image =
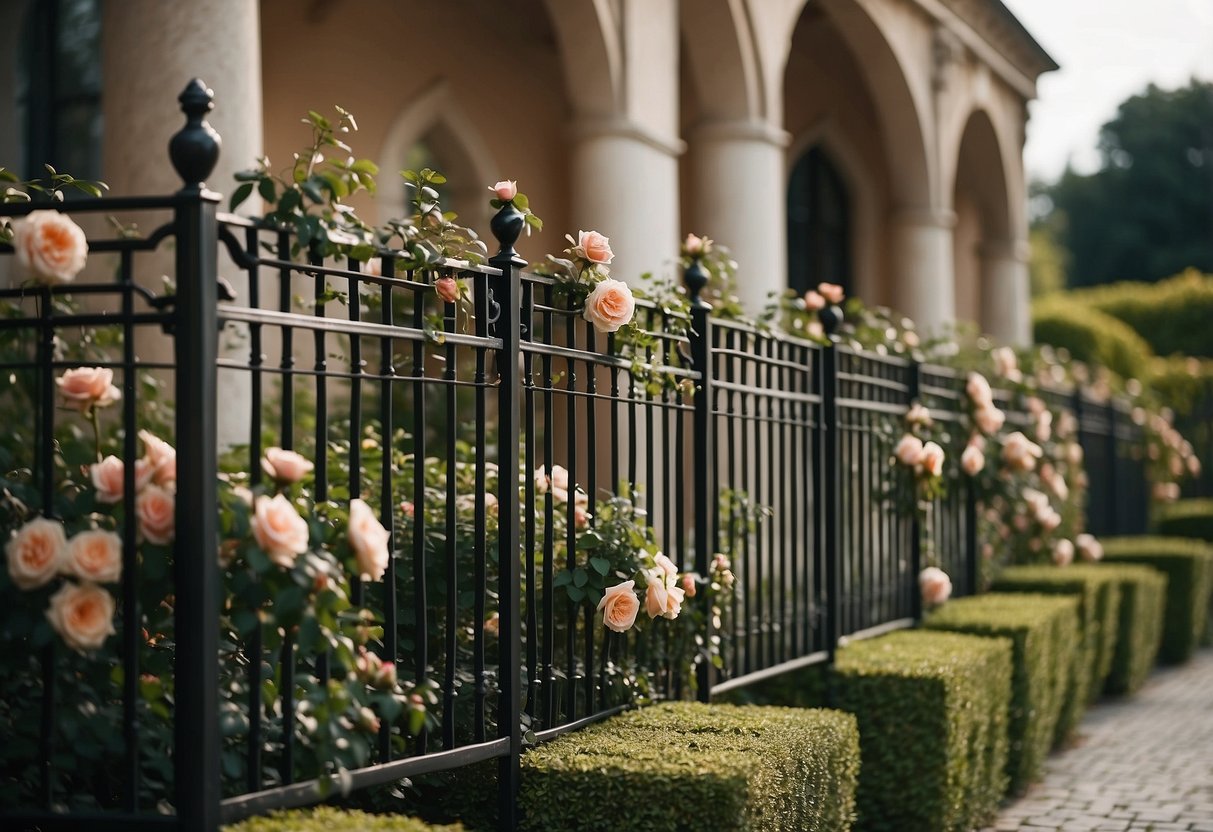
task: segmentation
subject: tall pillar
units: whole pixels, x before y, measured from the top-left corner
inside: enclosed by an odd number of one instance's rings
[[[1014,241],[996,241],[983,243],[980,252],[982,266],[981,307],[981,326],[984,331],[1001,342],[1024,347],[1032,341],[1031,324],[1030,283],[1028,264],[1028,244],[1024,240]]]
[[[955,321],[956,312],[953,257],[953,230],[957,217],[950,211],[911,210],[895,214],[891,223],[892,259],[895,282],[893,288],[893,308],[914,320],[922,332],[938,332]]]
[[[787,284],[786,204],[785,151],[789,138],[786,132],[763,121],[751,120],[711,121],[695,128],[690,136],[693,202],[687,230],[710,237],[729,248],[738,264],[738,294],[747,311],[755,315],[767,307],[770,292],[782,291]]]

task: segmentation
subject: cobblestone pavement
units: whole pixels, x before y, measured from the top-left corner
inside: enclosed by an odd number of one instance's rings
[[[1213,650],[1205,648],[1183,667],[1158,670],[1135,696],[1098,704],[1087,713],[1072,747],[1049,757],[1042,781],[1002,810],[994,826],[984,832],[1018,832],[1022,830],[1098,830],[1102,832],[1135,832],[1139,830],[1201,832],[1213,832]]]

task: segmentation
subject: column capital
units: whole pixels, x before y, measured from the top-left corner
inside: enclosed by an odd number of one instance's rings
[[[678,137],[665,135],[644,126],[622,116],[589,116],[576,119],[569,129],[569,136],[575,143],[600,138],[624,138],[640,142],[672,158],[676,158],[686,152],[686,143]]]
[[[690,129],[691,141],[748,141],[769,144],[781,149],[788,147],[791,141],[791,134],[765,120],[754,118],[712,120],[701,122]]]

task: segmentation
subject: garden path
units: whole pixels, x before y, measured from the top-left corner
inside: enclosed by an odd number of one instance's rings
[[[1157,670],[1136,696],[1103,702],[1091,709],[1082,723],[1073,746],[1049,758],[1043,780],[1020,799],[1006,806],[988,832],[1024,832],[1031,830],[1122,832],[1153,831],[1213,832],[1213,649],[1206,648],[1181,667]]]

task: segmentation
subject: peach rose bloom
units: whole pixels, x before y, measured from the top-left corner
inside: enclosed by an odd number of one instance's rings
[[[609,245],[609,238],[595,231],[579,231],[577,247],[586,259],[594,263],[605,265],[611,263],[613,259],[613,252]]]
[[[351,550],[355,556],[361,577],[373,581],[381,580],[387,568],[390,557],[388,549],[390,534],[379,521],[367,503],[360,499],[351,500],[348,538]]]
[[[458,281],[454,278],[449,276],[437,279],[434,284],[436,292],[442,300],[448,303],[454,303],[458,301],[460,296],[460,289]]]
[[[1042,442],[1046,442],[1051,438],[1052,430],[1053,414],[1046,410],[1039,412],[1037,417],[1036,434],[1038,441]]]
[[[146,430],[141,430],[138,435],[145,447],[144,459],[153,467],[153,479],[156,484],[166,486],[176,481],[176,452],[173,446]]]
[[[504,180],[496,182],[489,190],[494,192],[497,198],[504,202],[512,200],[517,194],[517,182],[514,180]]]
[[[94,407],[105,407],[121,399],[121,392],[113,383],[113,370],[108,368],[93,367],[68,369],[56,380],[63,403],[67,407],[85,413]]]
[[[175,499],[172,493],[156,485],[149,485],[136,497],[136,514],[143,539],[154,544],[165,545],[173,541],[175,534]]]
[[[942,474],[945,454],[942,448],[936,442],[927,442],[922,449],[921,463],[926,473],[932,476],[939,476]]]
[[[500,617],[498,612],[494,612],[486,618],[483,626],[484,632],[489,635],[498,636],[500,625]]]
[[[633,626],[640,608],[640,602],[635,593],[635,580],[630,580],[606,589],[604,594],[596,609],[603,613],[603,622],[606,627],[616,632],[625,632]]]
[[[815,290],[808,290],[805,294],[803,300],[807,311],[818,311],[822,309],[826,306],[826,300],[820,293]]]
[[[99,503],[114,504],[123,500],[124,492],[125,466],[122,460],[110,454],[100,462],[90,466],[90,478],[96,490],[96,498]],[[153,479],[154,469],[147,460],[136,460],[134,491],[139,492]]]
[[[17,587],[23,590],[35,589],[48,583],[59,571],[66,558],[66,537],[62,524],[55,520],[39,517],[27,522],[14,534],[5,547],[9,575]]]
[[[102,530],[91,530],[78,533],[68,542],[66,564],[67,571],[83,580],[98,583],[114,583],[120,579],[122,567],[121,538],[115,533]]]
[[[1016,432],[1008,436],[1002,450],[1002,457],[1005,462],[1012,467],[1022,471],[1030,471],[1035,469],[1037,460],[1042,456],[1042,449],[1031,441],[1021,432]]]
[[[681,586],[686,598],[693,598],[697,593],[697,589],[695,575],[691,573],[685,573],[681,579]]]
[[[647,585],[645,599],[645,610],[651,619],[664,615],[669,601],[669,594],[665,582],[664,575],[658,570],[645,570]]]
[[[999,376],[1016,382],[1023,378],[1018,369],[1017,358],[1014,350],[1008,347],[1001,347],[992,351],[991,355],[995,368],[995,373]]]
[[[907,412],[904,420],[911,425],[930,425],[933,421],[927,408],[919,403],[915,403]]]
[[[898,443],[894,450],[895,457],[903,466],[917,466],[922,460],[924,448],[922,441],[913,435],[906,434]]]
[[[308,550],[309,532],[307,524],[287,498],[280,494],[273,498],[261,497],[256,501],[251,526],[256,542],[275,564],[284,568],[291,568],[297,556]]]
[[[266,475],[277,482],[283,484],[297,483],[314,470],[314,464],[296,452],[275,447],[271,447],[266,449],[261,464]]]
[[[973,372],[968,374],[966,385],[966,391],[971,400],[979,409],[992,407],[992,391],[988,382],[981,374]]]
[[[88,583],[78,585],[68,582],[52,596],[46,615],[52,626],[68,646],[79,651],[93,650],[102,646],[107,638],[116,632],[113,625],[114,603],[112,596],[104,589],[94,584]]]
[[[705,237],[701,237],[692,233],[688,233],[685,239],[683,247],[686,253],[693,256],[705,254],[710,246],[712,241]]]
[[[12,244],[20,264],[38,282],[51,285],[71,282],[84,267],[86,262],[88,246],[84,232],[71,218],[54,210],[37,210],[14,222]]]
[[[382,260],[379,256],[368,259],[362,266],[361,271],[366,274],[373,276],[382,276]]]
[[[614,332],[631,321],[634,315],[635,301],[631,291],[627,284],[622,281],[608,278],[601,281],[588,296],[585,302],[583,318],[593,324],[596,330],[603,333]]]
[[[1097,562],[1101,560],[1103,556],[1103,551],[1102,546],[1096,538],[1092,535],[1084,532],[1076,537],[1076,542],[1078,553],[1083,560],[1090,562]]]
[[[659,551],[654,557],[655,566],[666,576],[667,580],[677,575],[677,567],[669,558]]]
[[[986,435],[991,435],[1000,430],[1005,422],[1005,414],[991,404],[987,406],[977,408],[974,413],[974,419],[979,430]]]
[[[837,284],[822,282],[817,286],[817,291],[829,304],[841,304],[845,298],[845,294],[842,286]]]
[[[968,476],[973,476],[982,471],[985,465],[985,458],[983,452],[976,446],[971,444],[966,447],[961,456],[961,468]]]
[[[1056,566],[1067,566],[1071,564],[1073,560],[1075,552],[1075,546],[1069,539],[1063,539],[1055,542],[1052,553],[1052,559]]]
[[[668,600],[663,616],[667,619],[674,620],[680,613],[685,596],[685,590],[679,586],[668,586],[667,591]]]
[[[952,586],[949,576],[942,570],[936,567],[927,567],[919,574],[919,583],[923,601],[930,606],[940,605],[949,599],[952,590]]]

